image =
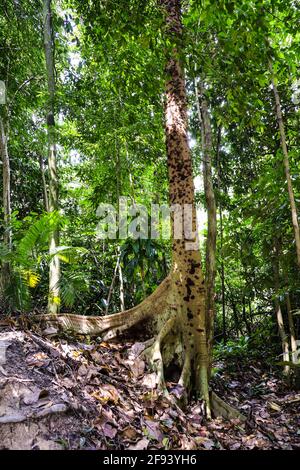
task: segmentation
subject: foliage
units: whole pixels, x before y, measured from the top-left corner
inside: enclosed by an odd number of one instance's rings
[[[159,204],[168,203],[168,192],[163,121],[164,53],[175,45],[162,40],[162,12],[154,2],[127,1],[85,2],[78,0],[53,0],[53,14],[56,78],[56,100],[60,210],[53,220],[44,212],[43,187],[41,176],[40,157],[45,166],[45,178],[47,182],[45,111],[46,86],[42,31],[42,1],[23,1],[5,2],[0,22],[0,79],[6,82],[8,100],[6,106],[0,106],[0,115],[5,120],[11,164],[11,185],[13,244],[11,253],[0,245],[1,262],[11,262],[12,280],[6,299],[12,309],[46,308],[47,296],[48,237],[55,223],[61,223],[59,254],[62,261],[61,308],[87,314],[104,314],[119,252],[124,285],[126,307],[130,307],[154,290],[170,267],[170,242],[163,240],[126,240],[102,241],[96,238],[97,208],[100,203],[113,204],[117,209],[119,196],[127,196],[132,203],[144,204],[149,210],[152,202]],[[217,341],[229,336],[228,344],[217,344],[217,356],[247,355],[252,348],[259,350],[270,339],[278,354],[274,309],[274,301],[278,296],[288,330],[286,298],[289,293],[293,312],[300,308],[299,273],[296,263],[292,223],[268,64],[271,59],[281,100],[290,160],[290,169],[297,207],[300,201],[299,166],[299,9],[293,0],[192,1],[184,6],[184,63],[187,82],[191,143],[195,176],[201,176],[203,155],[194,84],[195,79],[201,79],[205,86],[213,137],[213,179],[218,211],[218,232],[215,335]],[[274,291],[274,238],[280,240],[280,287]],[[109,310],[113,312],[120,309],[120,280],[117,272]],[[196,198],[203,214],[206,198],[198,186]],[[206,224],[202,222],[202,251],[206,240]],[[298,316],[294,315],[297,335],[300,325]],[[4,228],[1,220],[0,227],[2,237]]]

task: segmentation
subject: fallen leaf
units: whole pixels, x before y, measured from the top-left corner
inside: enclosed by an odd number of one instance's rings
[[[147,435],[148,436],[152,439],[154,439],[160,442],[163,440],[164,436],[160,429],[159,423],[154,421],[146,420],[145,419],[145,423]]]
[[[137,357],[134,361],[130,361],[129,366],[132,372],[135,377],[139,377],[144,373],[145,367],[145,362],[142,360],[138,358]]]
[[[155,373],[151,373],[149,374],[145,374],[142,381],[142,385],[150,389],[152,389],[156,387],[157,381],[157,374]]]
[[[280,412],[281,410],[281,408],[277,403],[270,401],[266,403],[268,404],[267,405],[270,410],[276,412]]]
[[[95,398],[102,403],[107,403],[109,402],[115,404],[120,400],[120,395],[116,388],[112,385],[107,384],[103,384],[99,390],[92,393],[91,396]]]
[[[41,367],[49,365],[50,361],[50,359],[48,355],[46,353],[42,352],[37,352],[39,353],[32,354],[26,358],[26,363],[27,361],[28,366],[37,367]]]
[[[144,438],[140,440],[135,444],[129,446],[128,449],[131,450],[146,450],[148,446],[150,441],[148,439]]]
[[[112,439],[115,437],[118,431],[116,430],[118,429],[114,427],[108,423],[106,423],[102,426],[102,430],[105,436]]]
[[[138,432],[135,428],[131,426],[128,426],[122,430],[121,433],[122,437],[126,440],[135,440],[138,434]]]

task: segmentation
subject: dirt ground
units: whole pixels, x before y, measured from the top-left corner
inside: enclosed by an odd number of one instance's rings
[[[226,401],[242,412],[247,419],[244,423],[238,419],[227,421],[217,416],[208,423],[203,416],[202,403],[193,401],[185,410],[180,409],[177,404],[182,392],[176,383],[168,382],[170,397],[166,398],[157,392],[155,376],[138,356],[141,347],[140,343],[111,344],[98,341],[86,343],[84,338],[46,338],[35,332],[6,329],[0,331],[0,449],[88,449],[92,450],[157,449],[204,449],[300,449],[300,394],[289,390],[275,373],[264,369],[261,364],[227,364],[220,361],[217,365],[218,371],[212,382],[214,391]]]

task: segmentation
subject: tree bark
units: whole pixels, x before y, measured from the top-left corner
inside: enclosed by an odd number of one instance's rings
[[[120,259],[120,253],[118,253],[117,260],[115,267],[111,284],[109,290],[106,307],[105,313],[108,314],[110,304],[112,295],[113,293],[115,283],[117,275],[118,271],[119,273]]]
[[[120,205],[119,204],[121,194],[122,184],[121,160],[120,158],[119,143],[117,137],[115,137],[115,150],[117,159],[116,168],[117,183],[116,187],[117,193],[117,214],[119,214]],[[124,283],[123,280],[123,275],[121,263],[121,250],[119,245],[117,249],[118,261],[117,268],[118,272],[119,282],[119,290],[120,310],[123,311],[125,310]],[[119,99],[121,108],[122,106],[121,99]],[[119,218],[118,221],[119,223]]]
[[[243,318],[246,328],[247,333],[250,337],[252,331],[251,326],[249,322],[247,317],[246,306],[246,301],[245,296],[243,296],[242,303],[242,314]]]
[[[121,264],[121,262],[119,262],[118,266],[119,284],[119,289],[120,307],[121,311],[124,311],[125,309],[125,302],[124,289],[123,272]],[[120,257],[120,249],[118,246],[118,253]]]
[[[12,247],[12,239],[11,216],[11,201],[10,178],[11,173],[10,168],[10,160],[8,150],[8,136],[7,127],[4,122],[4,121],[0,116],[0,147],[2,163],[2,173],[3,195],[3,204],[4,226],[3,243],[8,252],[10,252]],[[9,284],[10,276],[10,262],[3,262],[1,268],[1,291],[4,293]]]
[[[226,322],[225,290],[225,269],[223,257],[223,213],[222,200],[220,199],[218,204],[219,208],[220,233],[220,247],[221,257],[220,268],[221,286],[222,308],[222,323],[223,337],[224,345],[227,341]],[[219,197],[220,197],[222,184],[220,162],[220,156],[221,136],[222,130],[221,126],[218,127],[217,140],[216,162],[217,170],[217,185]]]
[[[280,98],[274,74],[273,67],[271,62],[269,62],[269,69],[271,74],[272,80],[272,86],[274,94],[276,106],[276,113],[278,125],[280,133],[281,144],[283,155],[283,160],[288,189],[288,193],[290,204],[295,241],[298,267],[300,268],[300,233],[297,210],[294,193],[291,177],[290,171],[290,167],[288,150],[283,117]]]
[[[292,360],[293,363],[297,364],[299,361],[298,362],[297,351],[297,341],[295,328],[292,310],[291,305],[290,295],[287,291],[286,298],[286,302],[288,318],[289,327],[291,344]]]
[[[161,4],[166,13],[167,38],[178,46],[171,53],[167,63],[167,73],[169,78],[166,85],[166,105],[165,110],[166,124],[166,137],[169,177],[170,203],[179,205],[182,209],[185,204],[191,205],[192,211],[191,217],[184,215],[183,226],[192,222],[192,228],[193,234],[185,234],[183,240],[173,240],[172,253],[173,257],[172,274],[173,290],[180,309],[178,320],[181,324],[184,350],[185,354],[183,372],[188,369],[188,377],[181,377],[187,386],[192,378],[196,389],[208,403],[208,357],[205,314],[205,283],[202,272],[197,227],[192,165],[187,133],[188,122],[185,80],[178,57],[179,49],[182,36],[181,9],[181,2],[177,0],[161,0]]]
[[[279,260],[280,244],[278,240],[275,240],[274,249],[273,269],[274,273],[274,277],[275,299],[274,297],[275,311],[279,334],[281,340],[283,355],[283,362],[289,362],[289,347],[288,338],[286,334],[285,329],[281,307],[279,298],[280,282],[280,269]],[[288,376],[290,372],[290,369],[288,365],[284,365],[283,370],[284,375]]]
[[[239,316],[237,310],[235,301],[232,300],[231,305],[232,305],[232,309],[234,321],[237,337],[239,337],[239,335],[243,335],[243,332],[241,326],[240,327]]]
[[[10,161],[8,151],[8,136],[6,131],[6,127],[4,123],[2,118],[0,118],[0,140],[2,160],[3,170],[3,201],[4,223],[4,245],[11,251],[12,240],[11,219],[11,197],[10,184],[11,178]]]
[[[206,327],[208,348],[209,356],[211,357],[213,343],[214,329],[215,305],[215,288],[216,266],[216,247],[217,229],[216,206],[212,174],[212,156],[213,152],[212,139],[212,132],[207,100],[205,96],[205,89],[201,80],[195,83],[197,104],[198,113],[198,117],[201,128],[203,155],[203,164],[204,186],[205,195],[207,210],[207,223],[206,258],[205,283],[206,283],[206,300],[205,304],[206,318]]]
[[[44,205],[46,211],[49,212],[49,208],[48,193],[47,185],[46,181],[44,164],[43,157],[41,156],[39,156],[39,160],[40,170],[42,178],[43,191]]]
[[[49,214],[58,211],[58,188],[57,165],[57,151],[56,142],[55,119],[55,84],[54,61],[52,23],[51,0],[43,0],[44,36],[44,44],[46,65],[48,92],[47,115],[48,152],[49,184]],[[59,284],[60,276],[60,261],[58,255],[54,254],[59,243],[59,231],[55,226],[50,237],[49,244],[49,251],[51,258],[49,268],[49,291],[48,312],[51,314],[57,314],[59,310],[60,298]]]

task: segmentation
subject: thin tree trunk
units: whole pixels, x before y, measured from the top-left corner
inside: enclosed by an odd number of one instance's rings
[[[134,203],[136,199],[135,195],[135,192],[134,183],[131,171],[130,164],[129,156],[128,145],[126,141],[125,144],[126,157],[127,167],[129,168],[127,168],[129,179],[130,186],[131,192],[131,199],[132,199]]]
[[[273,69],[271,61],[269,63],[269,69],[271,73],[272,81],[272,85],[275,98],[276,106],[276,114],[280,133],[281,145],[284,158],[283,160],[286,178],[287,182],[288,192],[294,232],[295,241],[297,257],[297,263],[300,268],[300,233],[297,210],[294,193],[291,177],[290,170],[289,157],[284,123],[281,106],[280,98]]]
[[[283,361],[285,362],[289,362],[289,346],[287,338],[285,331],[282,312],[280,304],[278,297],[276,297],[275,302],[275,308],[278,327],[279,333],[281,339],[283,354]],[[284,369],[283,370],[285,375],[289,375],[290,369],[289,365],[284,365]]]
[[[251,299],[249,299],[248,302],[249,316],[251,325],[251,329],[252,329],[253,323],[253,317],[252,306]]]
[[[166,257],[165,252],[163,252],[162,258],[163,264],[163,268],[165,276],[167,276],[168,272],[167,258]]]
[[[291,342],[292,362],[296,364],[298,363],[297,350],[297,341],[295,327],[294,322],[291,305],[290,297],[289,292],[287,292],[286,296],[286,300],[288,319]]]
[[[46,181],[44,164],[43,157],[41,156],[39,156],[39,160],[40,170],[42,178],[43,191],[44,205],[46,211],[49,212],[49,208],[48,193],[47,185]]]
[[[55,83],[54,62],[53,39],[52,23],[51,0],[43,0],[43,7],[44,29],[44,43],[46,64],[48,91],[47,116],[48,150],[49,186],[49,200],[48,205],[50,214],[58,210],[58,188],[57,165],[57,156],[56,137],[54,112],[55,104]],[[49,268],[49,291],[48,312],[52,314],[57,314],[59,310],[60,298],[59,284],[60,276],[60,261],[58,255],[54,254],[59,243],[59,233],[57,227],[55,227],[50,237],[49,246],[49,251],[51,258]]]
[[[219,202],[219,211],[220,229],[220,233],[221,263],[220,261],[221,269],[221,286],[222,308],[222,320],[223,340],[225,344],[227,342],[226,323],[226,317],[225,294],[225,268],[223,258],[223,215],[222,202],[220,198]],[[217,150],[216,154],[217,176],[217,184],[219,197],[220,197],[222,181],[221,181],[220,158],[221,134],[222,131],[221,126],[219,126],[217,136]]]
[[[0,116],[0,147],[2,162],[2,170],[3,178],[2,176],[3,192],[3,204],[4,222],[4,226],[3,243],[5,248],[9,251],[11,251],[12,245],[11,210],[11,206],[10,173],[10,162],[8,150],[8,139],[7,130],[4,121]],[[1,288],[4,292],[9,283],[10,273],[10,264],[6,262],[2,264],[1,273]]]
[[[242,336],[243,332],[240,326],[238,313],[237,311],[236,304],[233,300],[231,303],[232,305],[233,316],[234,320],[235,328],[237,336],[238,338],[241,333]]]
[[[120,261],[118,265],[119,284],[119,291],[120,303],[120,307],[121,311],[124,311],[125,309],[125,303],[124,288],[123,273],[121,263]],[[118,251],[120,257],[120,248],[118,248]]]
[[[221,263],[221,286],[222,308],[222,320],[223,340],[225,344],[227,342],[226,323],[226,316],[225,295],[225,270],[222,251],[223,245],[223,215],[221,205],[220,208],[219,212],[220,224],[220,231],[221,253],[221,258],[222,256]]]
[[[224,264],[222,260],[221,265],[221,286],[222,306],[222,327],[223,339],[224,345],[227,341],[226,320],[226,315],[225,296],[225,283]]]
[[[214,331],[215,303],[214,299],[215,295],[216,258],[216,245],[217,229],[216,206],[212,175],[212,156],[213,152],[211,123],[209,114],[207,101],[205,95],[204,84],[200,81],[195,83],[198,114],[199,122],[202,130],[203,164],[204,186],[207,211],[207,220],[208,230],[206,244],[206,269],[205,273],[206,291],[206,322],[207,338],[209,355],[211,356]]]
[[[280,282],[280,268],[279,263],[280,263],[279,259],[280,245],[278,240],[275,240],[273,265],[274,277],[275,299],[274,298],[275,310],[279,334],[281,340],[283,355],[283,362],[289,362],[289,347],[288,338],[286,334],[284,324],[282,312],[279,298]],[[283,371],[284,375],[288,376],[290,372],[290,369],[288,365],[284,365]]]
[[[115,150],[117,158],[117,169],[116,167],[117,173],[117,213],[119,217],[119,213],[120,205],[119,203],[121,194],[122,186],[121,160],[120,157],[119,145],[117,137],[115,135]],[[117,251],[119,261],[118,264],[119,289],[120,308],[123,312],[125,309],[124,285],[123,279],[123,275],[121,263],[121,253],[120,246],[118,246]],[[122,107],[121,99],[120,101],[120,106]],[[118,220],[119,225],[119,218]]]
[[[109,291],[107,301],[106,309],[105,313],[108,314],[109,308],[110,303],[113,292],[114,287],[117,274],[119,269],[120,259],[120,255],[118,255],[117,260],[115,267],[113,276]]]
[[[243,318],[246,328],[247,334],[250,335],[251,335],[251,327],[248,320],[247,316],[246,307],[246,303],[245,296],[243,296],[242,303],[242,314]]]

